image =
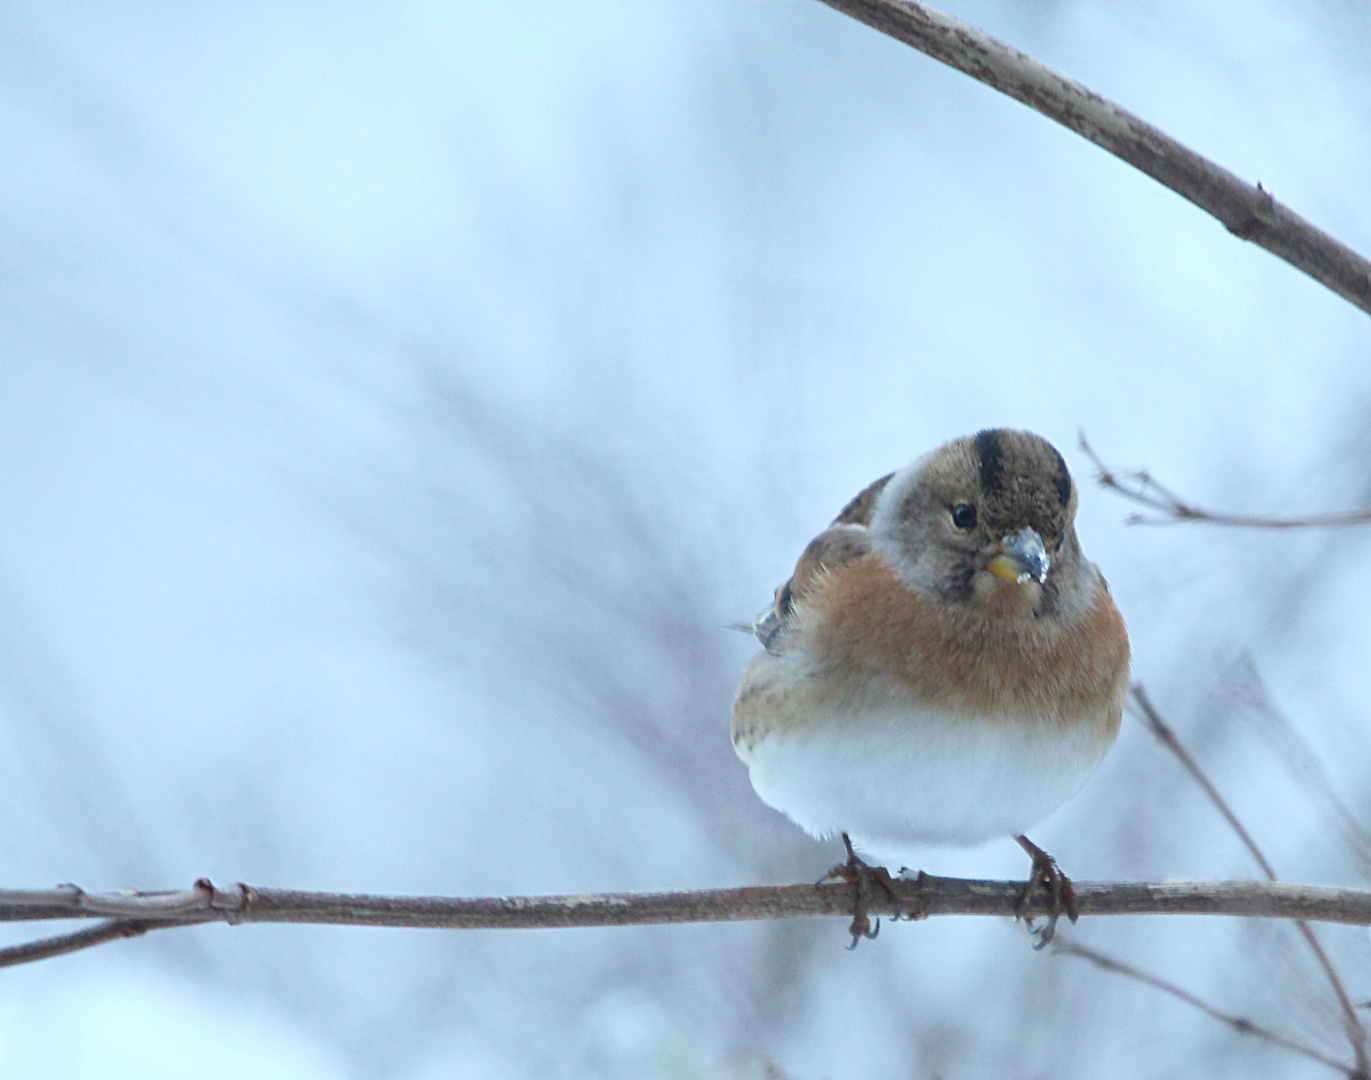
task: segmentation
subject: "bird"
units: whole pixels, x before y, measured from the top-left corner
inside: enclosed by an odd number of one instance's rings
[[[951,441],[864,488],[802,552],[793,573],[750,627],[762,647],[740,678],[732,707],[731,740],[758,796],[818,839],[842,836],[848,859],[828,874],[857,884],[851,947],[873,935],[863,899],[874,881],[896,900],[888,871],[862,859],[931,846],[966,847],[1012,836],[1034,861],[1017,912],[1024,915],[1035,888],[1047,887],[1050,913],[1037,947],[1051,941],[1059,913],[1077,918],[1075,892],[1053,858],[1027,838],[1027,832],[1079,791],[1115,742],[1130,683],[1130,646],[1125,623],[1098,568],[1084,556],[1075,528],[1078,491],[1064,458],[1049,441],[1028,431],[993,428]]]

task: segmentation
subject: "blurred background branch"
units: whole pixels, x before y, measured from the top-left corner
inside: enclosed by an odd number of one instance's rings
[[[1170,981],[1094,949],[1070,940],[1059,934],[1051,943],[1052,953],[1082,958],[1102,970],[1121,975],[1180,1000],[1241,1034],[1252,1036],[1316,1061],[1345,1075],[1359,1080],[1366,1075],[1360,1066],[1350,1066],[1295,1037],[1225,1011],[1214,1006]]]
[[[1319,528],[1357,526],[1371,522],[1371,511],[1363,510],[1322,513],[1288,518],[1234,514],[1203,509],[1192,504],[1158,481],[1146,470],[1117,471],[1106,465],[1096,453],[1081,431],[1078,440],[1079,447],[1096,466],[1095,478],[1100,486],[1162,514],[1160,518],[1134,514],[1125,519],[1127,524],[1157,525],[1190,522],[1269,529]]]
[[[1131,689],[1129,704],[1131,710],[1178,761],[1197,784],[1241,841],[1268,880],[1274,882],[1278,879],[1274,869],[1253,838],[1196,760],[1184,746],[1172,728],[1162,718],[1141,684],[1136,682]],[[1371,1067],[1366,1048],[1366,1033],[1343,982],[1326,950],[1307,921],[1296,918],[1295,925],[1327,979],[1341,1010],[1345,1029],[1356,1059],[1358,1076],[1371,1075]]]

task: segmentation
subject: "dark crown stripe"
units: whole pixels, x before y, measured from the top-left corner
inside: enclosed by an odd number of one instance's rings
[[[1002,451],[998,429],[986,429],[977,433],[974,439],[979,459],[980,482],[983,492],[988,493],[998,491],[1001,485],[1004,469]]]
[[[1066,462],[1060,453],[1053,448],[1058,465],[1058,469],[1055,479],[1056,489],[1061,506],[1065,507],[1069,505],[1072,488],[1072,482]]]

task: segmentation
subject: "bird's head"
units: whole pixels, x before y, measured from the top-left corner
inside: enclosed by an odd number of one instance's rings
[[[881,493],[869,527],[876,548],[910,588],[950,606],[995,613],[1076,618],[1089,606],[1094,570],[1081,554],[1073,526],[1078,494],[1064,459],[1050,443],[1033,433],[1004,429],[988,429],[944,445],[897,473]]]

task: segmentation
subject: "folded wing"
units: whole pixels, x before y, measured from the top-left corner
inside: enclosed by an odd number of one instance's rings
[[[795,605],[822,575],[869,553],[872,547],[869,525],[876,500],[894,473],[874,481],[848,502],[830,526],[809,543],[800,557],[791,578],[776,589],[773,603],[757,616],[752,625],[753,633],[768,652],[778,656],[784,654],[786,633]]]

